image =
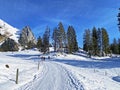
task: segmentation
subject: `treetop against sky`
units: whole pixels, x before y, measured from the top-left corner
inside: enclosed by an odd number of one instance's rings
[[[60,21],[62,22],[67,32],[67,29],[70,24],[71,25],[74,27],[77,33],[77,37],[79,45],[81,46],[83,41],[82,39],[84,30],[90,28],[91,30],[94,26],[102,28],[102,27],[106,28],[109,34],[110,40],[112,41],[114,37],[117,37],[118,38],[120,33],[119,32],[117,24],[118,24],[117,16],[119,11],[118,9],[120,8],[120,1],[118,0],[51,0],[27,0],[0,0],[0,18],[13,26],[21,30],[24,26],[29,25],[35,34],[37,36],[42,35],[45,30],[46,26],[48,26],[51,28],[51,32],[55,26],[56,27]]]

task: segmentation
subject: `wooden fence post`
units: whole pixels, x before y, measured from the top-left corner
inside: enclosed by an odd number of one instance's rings
[[[18,84],[18,81],[19,69],[17,69],[16,74],[16,84]]]
[[[38,61],[38,69],[39,71],[39,67],[40,61]]]

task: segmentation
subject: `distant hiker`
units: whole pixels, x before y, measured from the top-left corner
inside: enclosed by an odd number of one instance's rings
[[[41,55],[38,55],[39,58]]]
[[[45,57],[41,57],[41,61],[45,61]]]
[[[45,57],[43,57],[43,61],[45,61]]]
[[[50,59],[50,56],[48,56],[48,59]]]

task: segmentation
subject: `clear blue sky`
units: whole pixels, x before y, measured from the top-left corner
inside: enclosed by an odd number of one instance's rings
[[[116,38],[120,37],[120,33],[118,30],[117,24],[118,24],[117,20],[118,8],[120,8],[120,0],[0,0],[0,18],[13,26],[21,30],[24,26],[29,25],[36,36],[42,35],[45,30],[46,26],[50,26],[52,32],[53,28],[57,26],[60,21],[62,22],[65,27],[66,31],[68,26],[69,25],[73,25],[74,29],[75,28],[77,35],[78,42],[80,47],[82,47],[83,40],[83,34],[84,30],[88,28],[93,29],[91,28],[95,26],[98,27],[105,27],[107,30],[109,34],[110,41],[112,41],[114,37]]]

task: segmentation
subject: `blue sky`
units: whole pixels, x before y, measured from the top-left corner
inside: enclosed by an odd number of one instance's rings
[[[83,37],[84,30],[89,28],[92,29],[95,25],[98,29],[98,27],[105,27],[107,30],[109,34],[110,42],[114,39],[112,38],[116,38],[120,37],[120,33],[117,26],[118,22],[117,20],[118,8],[120,8],[120,0],[0,0],[0,18],[13,26],[21,30],[24,26],[29,25],[36,36],[42,35],[45,30],[46,26],[49,26],[52,33],[53,28],[57,26],[60,21],[63,23],[65,30],[67,30],[67,28],[70,24],[71,25],[75,28],[77,35],[78,42],[80,47],[82,47],[83,39],[82,41]]]

